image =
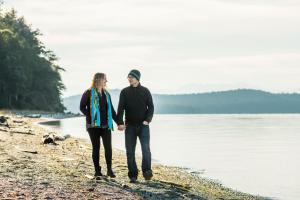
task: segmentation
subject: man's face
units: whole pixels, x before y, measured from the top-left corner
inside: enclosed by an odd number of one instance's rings
[[[134,76],[130,75],[128,76],[128,80],[130,84],[130,85],[134,85],[138,83],[138,81]]]

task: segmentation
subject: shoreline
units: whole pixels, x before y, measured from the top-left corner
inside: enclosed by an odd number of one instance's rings
[[[57,141],[57,145],[41,143],[43,135],[54,131],[47,130],[37,123],[46,121],[49,119],[32,118],[28,118],[20,116],[14,114],[0,113],[3,116],[9,117],[10,128],[0,125],[0,147],[1,151],[0,158],[1,163],[0,178],[0,191],[0,197],[4,198],[9,197],[10,194],[21,195],[31,198],[40,198],[42,190],[50,198],[81,198],[110,199],[114,198],[129,199],[271,199],[263,197],[251,195],[225,187],[221,184],[192,173],[185,168],[167,166],[157,163],[153,163],[154,178],[150,181],[144,181],[140,172],[137,184],[130,184],[127,175],[126,154],[121,150],[113,149],[113,168],[118,178],[112,179],[105,177],[99,181],[93,180],[93,166],[91,156],[91,144],[85,139],[70,137],[61,141]],[[100,160],[105,175],[106,170],[103,152],[103,147],[101,147],[101,156]],[[138,167],[142,159],[137,158]]]
[[[178,169],[190,174],[195,175],[200,177],[198,178],[204,179],[210,182],[213,182],[217,184],[223,185],[220,181],[216,179],[212,179],[207,177],[201,177],[200,174],[204,173],[200,170],[197,170],[186,166],[182,166],[172,165],[164,163],[161,161],[154,158],[152,158],[152,166],[153,164],[155,165],[156,164],[167,167],[172,168]],[[61,132],[57,132],[53,129],[51,127],[48,123],[59,121],[67,118],[58,119],[56,118],[46,118],[40,117],[41,121],[37,121],[35,124],[42,127],[43,128],[47,129],[50,132],[54,132],[58,133],[62,136],[63,136]],[[115,151],[119,152],[125,156],[126,156],[126,150],[115,148],[117,147],[113,147],[113,151]],[[84,138],[76,137],[71,135],[70,137],[75,139],[82,140],[88,143],[90,142],[88,138]],[[141,160],[141,155],[136,152],[136,158]],[[101,146],[101,151],[102,149],[102,144]],[[78,116],[81,117],[85,117],[83,116]]]

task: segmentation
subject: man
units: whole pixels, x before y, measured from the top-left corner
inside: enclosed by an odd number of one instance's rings
[[[141,86],[140,82],[141,74],[138,70],[131,70],[128,75],[128,79],[130,86],[125,88],[121,91],[120,96],[118,108],[118,130],[125,130],[125,142],[127,158],[128,171],[128,175],[132,183],[136,182],[138,175],[138,171],[135,158],[135,153],[137,138],[139,138],[141,144],[142,150],[142,169],[145,180],[149,180],[153,177],[151,166],[150,136],[150,132],[149,125],[152,119],[154,111],[154,107],[151,92],[145,87]],[[123,116],[125,110],[125,124],[124,126]]]

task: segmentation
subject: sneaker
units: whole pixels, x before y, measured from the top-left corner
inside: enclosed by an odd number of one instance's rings
[[[149,170],[145,172],[144,171],[143,175],[146,181],[147,180],[152,180],[150,179],[154,176],[153,175],[151,170]]]
[[[130,183],[136,183],[137,182],[137,178],[135,177],[131,177],[130,179]]]
[[[107,171],[107,176],[112,177],[110,178],[115,178],[116,177],[113,171],[113,169],[112,171],[111,169]]]

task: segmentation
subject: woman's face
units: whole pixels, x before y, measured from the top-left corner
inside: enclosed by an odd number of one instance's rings
[[[104,77],[97,81],[97,84],[96,84],[98,88],[101,87],[101,88],[105,88],[106,87],[107,79],[105,75]]]
[[[103,79],[101,79],[101,83],[102,87],[106,87],[107,79],[105,75]]]

